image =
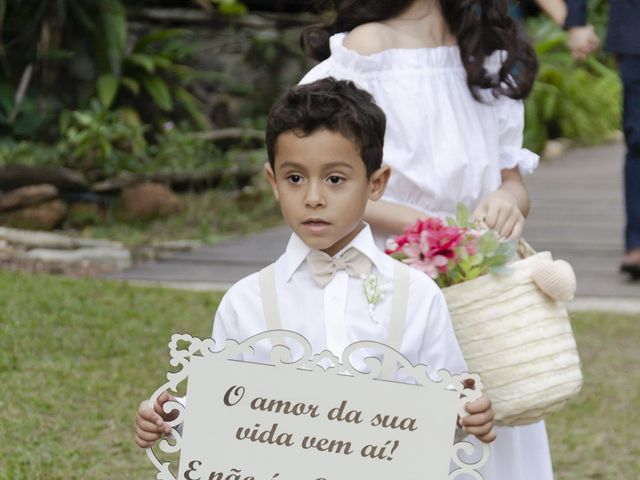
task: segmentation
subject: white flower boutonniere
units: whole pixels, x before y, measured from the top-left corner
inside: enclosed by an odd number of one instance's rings
[[[376,276],[376,275],[372,273],[368,275],[361,275],[361,279],[363,280],[363,291],[367,300],[371,319],[377,323],[374,311],[375,305],[382,301],[386,293],[391,290],[391,283],[381,277]]]

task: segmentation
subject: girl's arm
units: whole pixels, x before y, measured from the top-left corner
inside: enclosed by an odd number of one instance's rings
[[[474,217],[482,221],[489,227],[505,238],[519,238],[522,234],[525,218],[529,211],[529,196],[523,182],[518,167],[502,170],[502,185],[494,192],[490,194],[482,200],[474,212]]]
[[[386,235],[398,235],[402,234],[407,226],[414,223],[418,220],[427,216],[424,212],[402,205],[382,200],[376,201],[369,201],[366,208],[365,215],[365,221],[369,223],[374,231]]]
[[[506,238],[517,238],[521,236],[524,225],[524,220],[529,212],[529,196],[524,184],[518,167],[502,170],[502,184],[496,191],[490,194],[481,201],[474,213],[475,217],[485,222],[489,228],[496,230],[499,234]],[[387,235],[401,235],[407,226],[428,215],[423,212],[413,208],[383,200],[368,202],[365,213],[365,219],[371,226],[374,231]]]
[[[530,205],[529,195],[524,183],[518,167],[513,167],[515,168],[502,170],[502,184],[499,190],[505,190],[512,194],[515,198],[519,209],[524,218],[528,216]]]

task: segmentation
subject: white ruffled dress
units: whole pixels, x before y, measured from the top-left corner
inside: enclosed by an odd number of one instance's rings
[[[487,94],[488,103],[480,103],[473,98],[466,83],[466,73],[462,64],[457,46],[413,49],[392,49],[365,56],[343,47],[344,33],[333,35],[330,40],[331,56],[316,66],[306,74],[300,83],[307,83],[329,76],[341,79],[349,79],[372,94],[387,116],[387,126],[383,161],[392,168],[392,175],[384,199],[412,207],[431,215],[443,216],[455,214],[456,204],[461,201],[471,210],[488,194],[496,190],[501,184],[501,170],[518,166],[522,174],[530,173],[538,166],[538,156],[522,148],[524,117],[523,103],[506,97],[495,100]],[[489,71],[497,71],[500,62],[497,55],[486,64]]]
[[[388,118],[383,161],[392,168],[392,175],[384,199],[412,207],[431,215],[445,216],[454,215],[457,203],[462,201],[471,211],[487,195],[501,186],[501,170],[518,167],[522,174],[531,173],[538,166],[538,156],[522,147],[524,119],[523,102],[504,97],[495,100],[487,94],[488,103],[480,103],[473,98],[466,83],[466,75],[457,46],[411,49],[392,49],[365,56],[344,47],[343,41],[346,34],[336,34],[330,38],[331,56],[313,68],[300,82],[307,83],[329,76],[350,80],[371,93]],[[485,480],[552,480],[553,476],[548,442],[544,421],[529,426],[497,428],[498,438],[492,445],[490,461],[481,469]],[[487,63],[488,71],[498,71],[500,58],[494,55]]]

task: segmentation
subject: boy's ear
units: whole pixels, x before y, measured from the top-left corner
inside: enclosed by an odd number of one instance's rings
[[[384,193],[386,189],[390,176],[391,172],[391,168],[387,165],[382,165],[380,168],[373,172],[369,179],[369,200],[375,201],[380,199]]]
[[[272,189],[273,194],[276,200],[279,201],[279,193],[276,182],[275,178],[275,174],[269,162],[264,163],[264,170],[267,178]]]

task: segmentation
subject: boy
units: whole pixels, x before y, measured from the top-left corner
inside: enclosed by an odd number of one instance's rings
[[[274,107],[269,116],[266,135],[269,163],[265,165],[265,171],[286,222],[294,232],[283,255],[271,268],[242,279],[225,294],[216,314],[213,337],[219,345],[229,338],[241,341],[262,331],[279,328],[295,331],[307,338],[316,353],[328,349],[339,357],[348,345],[359,340],[388,342],[412,362],[429,365],[430,374],[444,367],[453,373],[465,370],[464,362],[454,335],[443,296],[431,279],[417,270],[398,267],[398,262],[376,248],[370,229],[363,221],[367,201],[382,198],[390,173],[389,166],[381,166],[386,117],[369,94],[349,82],[326,78],[313,83],[292,88]],[[141,402],[136,418],[137,444],[145,449],[171,431],[166,422],[172,418],[161,407],[169,398],[165,392],[153,409]],[[459,421],[465,431],[486,442],[494,441],[491,404],[485,396],[467,405],[469,415]],[[380,297],[365,294],[364,283],[373,280],[380,285],[392,280],[393,291]],[[255,361],[267,361],[270,344],[255,350]],[[382,288],[373,286],[374,293],[382,293]],[[407,280],[403,287],[399,279],[404,275]]]

